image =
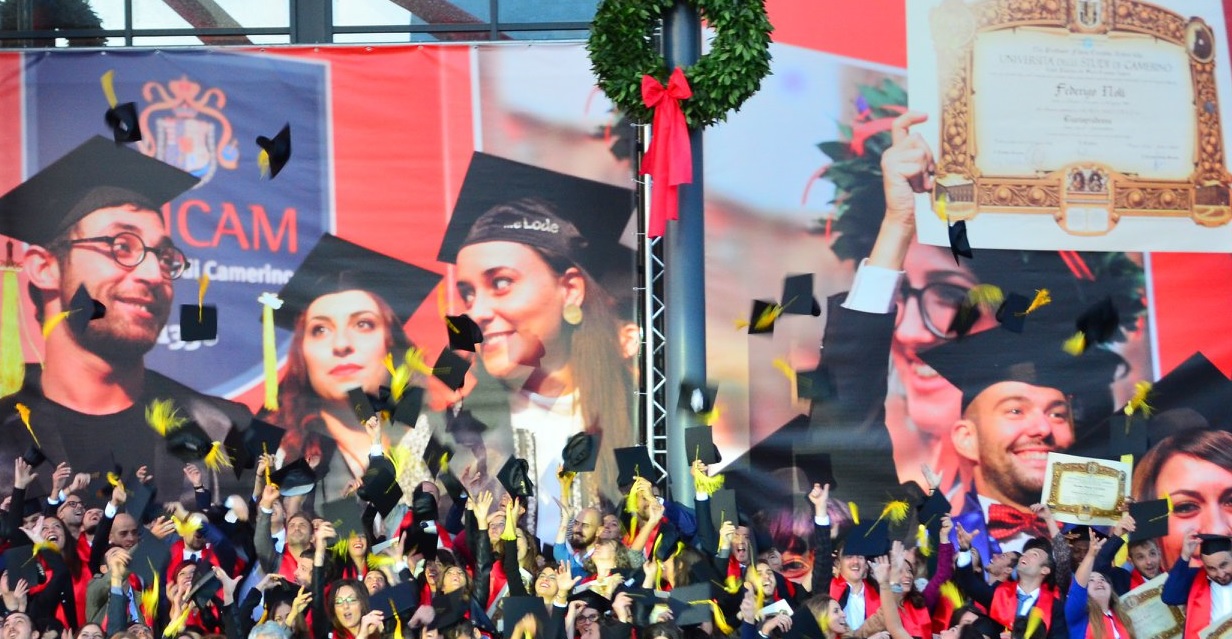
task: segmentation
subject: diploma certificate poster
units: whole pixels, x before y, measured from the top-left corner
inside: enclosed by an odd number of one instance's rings
[[[1057,250],[1232,252],[1232,179],[1227,168],[1227,149],[1232,140],[1232,79],[1220,0],[1039,0],[909,0],[907,10],[910,108],[928,114],[930,120],[914,128],[928,141],[936,156],[938,189],[917,203],[917,228],[921,243],[948,246],[947,221],[965,220],[973,248]]]

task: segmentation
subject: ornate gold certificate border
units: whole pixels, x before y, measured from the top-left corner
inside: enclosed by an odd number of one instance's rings
[[[1092,461],[1069,463],[1053,463],[1049,494],[1046,502],[1056,514],[1067,514],[1083,518],[1095,518],[1118,519],[1125,507],[1127,477],[1124,471]],[[1059,502],[1062,483],[1066,475],[1094,475],[1111,478],[1118,482],[1119,492],[1117,502],[1111,509],[1104,509],[1082,504],[1064,504]]]
[[[1232,221],[1229,188],[1230,177],[1226,169],[1215,77],[1215,34],[1201,18],[1190,18],[1139,0],[944,0],[930,15],[930,26],[937,55],[941,104],[940,137],[937,161],[937,189],[933,194],[934,211],[938,210],[936,199],[943,192],[947,197],[946,215],[954,221],[974,218],[979,213],[1050,214],[1069,234],[1097,236],[1111,231],[1123,216],[1189,218],[1201,226],[1216,227]],[[1196,127],[1194,169],[1187,181],[1145,180],[1104,164],[1078,161],[1048,173],[1016,176],[984,176],[977,167],[972,76],[974,44],[978,33],[1032,26],[1079,34],[1145,34],[1187,50],[1193,88]],[[1107,211],[1107,225],[1094,231],[1069,224],[1069,209]]]

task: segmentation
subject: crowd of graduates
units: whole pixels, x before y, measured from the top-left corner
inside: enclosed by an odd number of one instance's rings
[[[790,539],[771,533],[764,513],[743,513],[701,460],[693,463],[694,507],[662,498],[641,464],[618,458],[622,500],[577,508],[569,490],[574,471],[561,470],[560,528],[555,539],[536,539],[524,505],[536,495],[512,461],[497,474],[501,488],[491,491],[478,469],[434,465],[435,477],[405,495],[396,486],[394,461],[374,445],[368,473],[333,521],[313,511],[316,477],[292,472],[302,461],[280,466],[273,454],[256,457],[251,495],[212,495],[198,465],[186,464],[183,475],[196,488],[193,503],[159,502],[149,471],[91,473],[18,459],[0,530],[4,546],[1,586],[4,638],[313,638],[526,639],[876,638],[1015,639],[1143,639],[1118,597],[1167,572],[1162,601],[1188,612],[1183,638],[1194,639],[1209,622],[1227,614],[1232,578],[1232,543],[1225,537],[1190,535],[1181,560],[1166,567],[1155,538],[1161,522],[1137,522],[1128,511],[1111,529],[1058,525],[1046,505],[1032,508],[1039,521],[1023,525],[1024,550],[983,557],[971,547],[973,534],[950,520],[948,500],[936,489],[917,503],[894,502],[861,523],[854,507],[831,499],[829,485],[815,484],[796,500],[797,515],[812,520]],[[51,496],[31,498],[27,492],[39,472],[52,472]],[[366,424],[379,442],[379,422]],[[789,545],[793,570],[784,571]],[[941,478],[925,469],[935,487]]]

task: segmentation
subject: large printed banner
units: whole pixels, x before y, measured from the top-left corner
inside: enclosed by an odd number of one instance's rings
[[[416,363],[423,410],[400,412],[383,437],[419,459],[399,479],[407,491],[435,470],[436,442],[454,449],[450,469],[478,468],[491,484],[509,456],[524,458],[538,497],[530,505],[540,539],[552,540],[559,524],[557,466],[574,432],[600,434],[599,471],[580,480],[575,501],[615,496],[616,471],[609,450],[642,442],[635,409],[639,339],[635,299],[631,134],[595,87],[582,45],[350,48],[124,53],[45,53],[0,55],[0,193],[22,187],[106,129],[100,75],[114,69],[119,102],[136,102],[145,140],[134,145],[91,144],[102,161],[80,163],[59,188],[42,189],[34,214],[0,205],[0,227],[14,239],[14,261],[2,283],[13,312],[0,316],[0,337],[17,326],[25,377],[1,400],[0,485],[30,443],[15,404],[25,404],[45,455],[84,470],[150,465],[165,495],[185,489],[181,465],[193,455],[166,443],[146,424],[146,407],[168,398],[213,441],[256,416],[288,431],[276,450],[285,466],[302,456],[326,470],[320,508],[326,511],[365,470],[370,440],[354,415],[351,388],[377,394],[399,363]],[[890,145],[889,123],[910,104],[900,1],[871,1],[860,29],[798,29],[814,11],[841,13],[845,3],[772,2],[774,72],[743,110],[706,133],[708,381],[719,386],[714,436],[745,515],[761,509],[794,577],[808,575],[811,513],[799,503],[814,481],[833,484],[831,516],[847,531],[853,502],[875,515],[890,498],[917,498],[932,480],[968,529],[980,529],[981,556],[1015,545],[1000,524],[1040,500],[1048,453],[1133,460],[1132,497],[1183,496],[1194,476],[1227,486],[1232,464],[1191,451],[1227,450],[1232,344],[1217,337],[1231,330],[1232,263],[1226,254],[1079,251],[983,249],[957,263],[945,247],[912,244],[901,283],[871,307],[853,311],[847,294],[884,225],[881,156]],[[771,331],[748,334],[754,300],[780,301],[785,276],[811,273],[821,315],[781,315]],[[960,339],[954,316],[978,285],[1033,300],[1046,289],[1051,303],[1000,316],[986,304]],[[286,123],[292,128],[292,158],[274,179],[261,178],[255,137],[273,135]],[[203,303],[219,309],[218,338],[186,341],[179,306],[195,309],[207,275]],[[1163,550],[1174,557],[1185,531],[1214,529],[1216,513],[1195,504],[1189,517],[1174,516]],[[284,303],[271,312],[277,407],[266,394],[262,298],[269,292]],[[104,318],[55,321],[81,288],[108,308]],[[145,161],[174,166],[196,182],[169,194],[175,179],[149,180]],[[473,355],[454,330],[465,312],[484,335]],[[247,490],[252,475],[212,474],[223,489]],[[1122,412],[1146,382],[1150,416]],[[136,235],[144,257],[115,251],[120,234]],[[166,279],[176,261],[173,246],[188,258],[181,278]]]

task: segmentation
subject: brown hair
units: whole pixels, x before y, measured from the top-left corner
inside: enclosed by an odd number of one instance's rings
[[[1156,480],[1164,464],[1175,456],[1181,455],[1193,457],[1213,464],[1232,473],[1232,434],[1225,431],[1196,428],[1192,428],[1166,437],[1152,448],[1135,468],[1133,487],[1134,498],[1138,500],[1150,500],[1159,498]]]
[[[311,385],[306,361],[303,355],[303,345],[306,328],[307,307],[296,320],[287,361],[287,370],[279,385],[279,411],[273,418],[276,424],[286,429],[281,445],[288,459],[295,459],[320,446],[318,437],[309,432],[311,424],[320,418],[323,402]],[[379,295],[370,291],[362,290],[376,303],[382,323],[386,326],[386,350],[394,355],[395,362],[412,346],[397,317],[388,303]]]
[[[1089,628],[1092,639],[1113,639],[1105,635],[1103,620],[1104,616],[1098,604],[1088,594],[1087,603]],[[1109,583],[1110,598],[1109,603],[1109,609],[1116,617],[1127,631],[1129,639],[1136,639],[1133,625],[1126,615],[1121,606],[1117,595]]]
[[[324,606],[326,615],[331,626],[335,631],[335,636],[349,636],[349,632],[342,625],[336,614],[335,607],[339,592],[341,587],[348,586],[352,588],[359,605],[361,618],[372,610],[367,591],[362,582],[351,579],[343,579],[330,582],[326,597],[328,604]]]

